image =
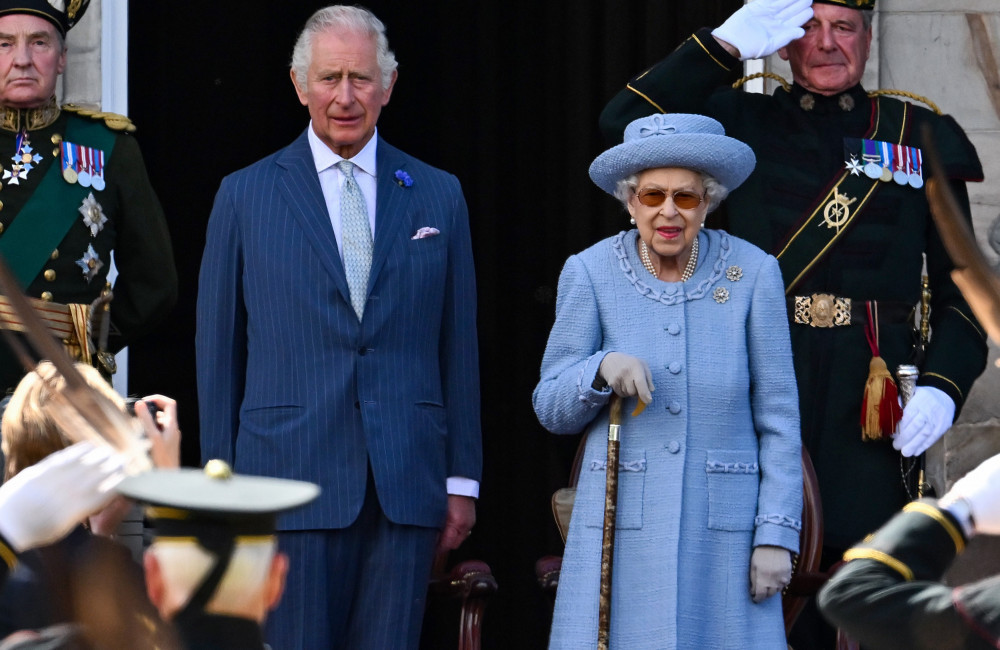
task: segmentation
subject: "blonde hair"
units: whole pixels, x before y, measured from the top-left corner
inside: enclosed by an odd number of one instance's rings
[[[49,410],[53,392],[65,389],[66,381],[51,362],[43,361],[20,381],[4,411],[0,431],[2,438],[2,449],[5,456],[5,480],[8,480],[24,469],[37,463],[49,455],[70,445],[72,441],[67,437],[53,419]],[[125,401],[105,380],[96,369],[88,365],[77,363],[75,367],[87,383],[108,398],[125,412]]]

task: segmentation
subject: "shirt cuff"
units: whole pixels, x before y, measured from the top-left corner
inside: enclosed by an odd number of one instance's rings
[[[474,480],[463,477],[447,477],[446,486],[448,495],[465,496],[473,498],[478,498],[479,494],[479,482]]]

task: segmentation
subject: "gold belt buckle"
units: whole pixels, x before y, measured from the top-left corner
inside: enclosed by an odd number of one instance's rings
[[[824,328],[851,325],[851,299],[834,296],[830,294],[814,294],[810,296],[795,296],[795,302],[794,319],[795,323]]]

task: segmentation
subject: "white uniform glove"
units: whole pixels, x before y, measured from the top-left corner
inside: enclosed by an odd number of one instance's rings
[[[812,0],[753,0],[735,12],[719,27],[712,31],[713,36],[734,46],[739,52],[739,58],[743,61],[765,57],[804,35],[803,25],[813,17]]]
[[[918,386],[904,408],[897,432],[894,437],[893,445],[904,456],[911,457],[920,455],[938,440],[952,425],[955,413],[955,404],[949,396],[939,389],[928,386]]]
[[[617,395],[624,397],[638,396],[640,400],[648,404],[652,402],[651,392],[655,389],[652,380],[651,372],[645,361],[633,356],[617,352],[609,352],[601,362],[598,373]]]
[[[103,507],[115,495],[114,488],[124,477],[122,458],[111,449],[82,442],[50,455],[38,463],[23,470],[0,487],[0,532],[16,552],[52,543],[62,538],[89,515]]]
[[[964,500],[968,506],[971,513],[973,532],[991,535],[1000,535],[1000,454],[987,459],[959,480],[954,485],[940,500],[938,504],[944,507],[958,500]]]
[[[750,592],[753,602],[758,603],[780,592],[791,581],[792,567],[791,552],[785,548],[763,545],[754,548],[751,559],[750,568]]]

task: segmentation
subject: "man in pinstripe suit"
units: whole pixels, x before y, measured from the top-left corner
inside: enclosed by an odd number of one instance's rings
[[[377,117],[388,101],[398,73],[380,21],[365,9],[334,5],[318,11],[308,21],[295,46],[290,76],[300,100],[309,110],[311,124],[293,144],[223,180],[210,219],[199,285],[197,345],[202,457],[227,459],[239,473],[284,477],[316,482],[323,490],[319,499],[279,521],[281,543],[291,559],[287,593],[268,623],[267,638],[275,648],[415,648],[418,644],[428,578],[435,549],[457,548],[473,526],[481,465],[475,283],[467,209],[458,180],[388,145],[376,132]],[[365,251],[354,217],[366,210],[373,240]],[[371,265],[357,287],[358,259]]]

